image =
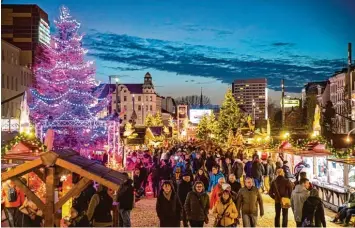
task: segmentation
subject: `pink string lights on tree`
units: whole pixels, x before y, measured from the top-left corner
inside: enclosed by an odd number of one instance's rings
[[[35,87],[30,90],[30,115],[32,120],[37,123],[42,121],[51,120],[70,120],[79,121],[90,120],[94,121],[98,112],[107,106],[109,100],[105,98],[101,99],[97,97],[100,91],[93,92],[97,84],[95,78],[95,69],[92,61],[87,61],[85,57],[87,50],[82,47],[82,35],[78,34],[80,23],[73,19],[69,12],[68,8],[63,6],[60,10],[60,14],[58,20],[53,21],[56,27],[56,34],[51,36],[51,42],[49,46],[45,47],[43,54],[46,58],[37,61],[34,69],[36,82]],[[98,136],[105,132],[105,129],[101,129],[97,132],[89,131],[85,129],[66,128],[68,129],[58,129],[57,131],[62,137],[64,144],[66,140],[65,137],[71,137],[72,142],[77,143],[81,141],[86,144],[88,140],[92,140],[92,134]]]

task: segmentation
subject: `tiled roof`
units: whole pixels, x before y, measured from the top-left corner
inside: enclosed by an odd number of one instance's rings
[[[94,93],[99,93],[99,95],[98,97],[102,99],[103,98],[107,97],[109,94],[114,92],[116,88],[116,84],[100,84],[99,86],[94,89]],[[130,93],[135,94],[142,94],[143,92],[143,84],[118,84],[126,86]]]

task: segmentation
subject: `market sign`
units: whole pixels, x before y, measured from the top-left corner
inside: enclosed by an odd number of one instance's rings
[[[298,107],[300,106],[300,100],[298,99],[294,99],[284,98],[284,106],[285,108]],[[282,101],[280,101],[280,105],[282,106]]]

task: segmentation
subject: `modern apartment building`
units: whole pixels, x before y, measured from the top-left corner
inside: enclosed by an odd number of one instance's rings
[[[259,78],[256,79],[235,80],[232,86],[232,91],[234,96],[240,107],[246,111],[250,115],[256,119],[254,120],[262,120],[268,118],[267,109],[268,103],[267,78]]]
[[[38,46],[42,44],[44,45],[48,45],[50,41],[50,31],[48,17],[47,13],[40,8],[40,7],[36,5],[14,4],[1,4],[1,31],[2,39],[21,49],[20,61],[22,65],[28,65],[29,68],[34,64],[36,56],[36,51],[38,50]]]
[[[26,66],[22,66],[20,59],[21,53],[21,49],[1,39],[1,97],[1,101],[3,101],[13,97],[23,92],[31,85],[32,79],[32,73],[30,69]],[[7,118],[18,118],[20,114],[20,110],[22,97],[20,97],[2,105],[1,106],[1,113],[2,119]]]

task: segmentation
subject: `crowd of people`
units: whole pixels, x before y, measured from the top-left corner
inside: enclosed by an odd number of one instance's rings
[[[66,219],[65,224],[70,227],[109,227],[113,225],[113,220],[111,210],[114,202],[118,202],[118,219],[120,227],[131,227],[131,212],[136,201],[147,195],[147,189],[152,191],[152,195],[156,198],[156,213],[162,227],[180,227],[181,223],[185,227],[201,227],[210,222],[209,217],[214,218],[214,227],[234,227],[242,225],[246,227],[255,227],[258,223],[258,219],[264,215],[263,194],[267,194],[275,201],[275,227],[288,227],[288,210],[292,209],[297,227],[326,227],[324,206],[317,190],[312,186],[305,173],[300,168],[298,173],[292,174],[286,160],[281,157],[276,161],[267,156],[260,156],[255,152],[251,157],[241,152],[234,154],[230,152],[223,153],[220,149],[207,151],[192,144],[178,144],[168,150],[158,149],[151,153],[147,151],[139,153],[132,153],[129,158],[130,168],[133,172],[133,176],[123,173],[127,178],[117,195],[102,185],[91,184],[77,196],[74,197],[69,219]],[[26,199],[22,191],[10,180],[3,188],[2,196],[8,215],[11,226],[40,226],[42,213],[32,202]],[[355,192],[345,206],[340,207],[336,217],[332,222],[341,222],[348,226],[351,217],[355,212]],[[73,173],[73,184],[77,183],[81,178]]]

